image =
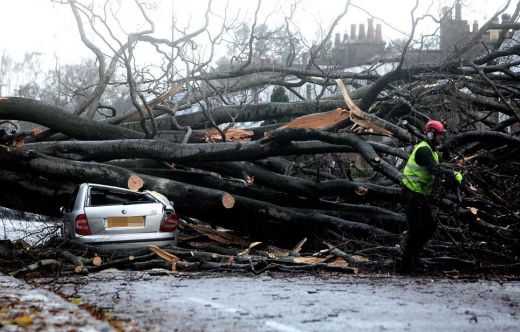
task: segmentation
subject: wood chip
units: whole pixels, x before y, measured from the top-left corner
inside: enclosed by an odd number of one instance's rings
[[[12,145],[14,147],[19,148],[24,146],[25,145],[25,141],[23,138],[19,140],[13,140]]]
[[[336,257],[333,261],[328,263],[328,265],[335,266],[342,266],[347,267],[349,266],[348,262],[344,259],[340,257]]]
[[[321,257],[323,258],[308,256],[310,257],[294,257],[293,260],[294,263],[303,264],[313,264],[326,262],[325,261],[329,258],[325,257]]]
[[[268,249],[268,253],[271,254],[275,257],[285,257],[290,255],[290,251],[285,249],[279,248],[275,246],[269,246]],[[271,257],[270,254],[269,257]]]
[[[363,186],[359,186],[355,189],[355,193],[358,195],[363,196],[367,194],[368,192],[368,188],[367,188]]]
[[[163,259],[173,264],[180,260],[180,258],[175,255],[174,255],[163,250],[156,246],[152,245],[147,245],[149,246],[145,246],[149,249],[154,253]]]
[[[263,242],[255,242],[251,243],[247,249],[239,253],[238,252],[238,256],[242,256],[247,255],[249,254],[252,248],[262,243]]]
[[[254,135],[254,131],[234,128],[231,128],[225,131],[226,141],[230,141],[247,142],[251,141]],[[217,129],[211,129],[206,131],[204,140],[207,142],[214,142],[222,139],[222,135]]]
[[[291,251],[292,254],[299,253],[301,251],[302,247],[306,242],[307,241],[307,237],[306,237],[300,241]]]
[[[278,128],[277,130],[281,129],[290,128],[299,128],[320,129],[330,127],[338,124],[349,119],[350,117],[350,112],[345,110],[341,108],[336,109],[331,111],[319,113],[312,114],[299,117],[285,125]]]
[[[237,245],[243,247],[249,247],[250,243],[244,239],[238,236],[221,231],[214,230],[208,227],[200,225],[192,224],[188,224],[188,226],[211,239],[217,242],[227,245]]]

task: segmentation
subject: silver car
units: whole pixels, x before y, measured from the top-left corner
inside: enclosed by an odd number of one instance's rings
[[[179,222],[179,218],[175,212],[173,205],[166,197],[156,192],[147,191],[143,192],[135,192],[127,189],[99,184],[83,183],[77,189],[67,207],[61,208],[64,215],[64,223],[62,229],[63,237],[75,241],[107,249],[131,248],[140,247],[151,244],[161,246],[176,244],[177,238],[177,226]]]

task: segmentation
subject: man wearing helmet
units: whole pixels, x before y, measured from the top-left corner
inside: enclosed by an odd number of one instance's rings
[[[403,179],[402,200],[405,211],[408,228],[403,240],[401,247],[401,264],[400,268],[404,273],[414,269],[418,260],[418,254],[423,247],[433,234],[437,226],[436,222],[433,216],[430,204],[433,187],[436,175],[450,171],[446,171],[439,167],[439,160],[437,148],[443,143],[446,131],[443,125],[439,121],[429,120],[425,126],[425,131],[426,139],[415,146],[408,160],[403,172]],[[460,184],[462,180],[462,175],[458,171],[454,177]]]

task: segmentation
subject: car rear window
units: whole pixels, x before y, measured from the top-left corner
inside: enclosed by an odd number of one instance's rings
[[[89,206],[119,205],[131,204],[150,203],[154,203],[157,201],[148,195],[143,194],[139,193],[127,192],[122,192],[102,189],[96,188],[91,188],[90,193]]]
[[[79,191],[79,187],[77,187],[73,193],[70,199],[69,200],[66,208],[66,212],[70,212],[73,211],[75,205],[76,199],[77,196]]]

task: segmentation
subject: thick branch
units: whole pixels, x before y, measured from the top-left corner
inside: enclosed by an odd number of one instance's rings
[[[31,99],[12,97],[7,98],[0,98],[0,119],[22,120],[45,126],[73,138],[95,140],[105,140],[127,138],[144,138],[144,134],[139,132],[106,124],[96,122],[68,113],[57,107],[50,105]]]

